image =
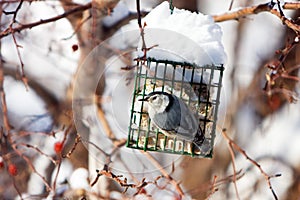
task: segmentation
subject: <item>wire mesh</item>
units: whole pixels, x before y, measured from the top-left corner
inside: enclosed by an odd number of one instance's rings
[[[148,58],[145,62],[138,62],[138,67],[136,68],[135,83],[132,102],[130,122],[127,143],[126,147],[148,151],[153,151],[193,156],[194,157],[212,157],[213,147],[216,131],[218,107],[220,102],[220,95],[222,83],[223,72],[224,68],[223,65],[212,65],[198,66],[187,63],[157,60]],[[161,132],[151,121],[148,115],[147,108],[147,103],[138,100],[143,98],[152,91],[160,91],[167,92],[181,98],[195,114],[198,117],[200,126],[205,135],[205,140],[199,149],[192,143],[179,138],[168,137]]]

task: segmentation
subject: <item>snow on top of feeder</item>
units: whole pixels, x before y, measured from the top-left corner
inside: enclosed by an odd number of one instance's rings
[[[180,62],[186,62],[200,66],[210,64],[224,64],[226,60],[226,56],[222,42],[222,29],[216,24],[211,16],[201,14],[181,9],[174,8],[173,14],[171,14],[168,2],[163,2],[151,11],[147,16],[142,19],[142,25],[146,24],[144,30],[145,34],[144,35],[146,47],[151,48],[147,51],[146,56],[160,60],[166,60]],[[129,25],[122,28],[121,32],[138,29],[138,24],[136,20],[132,20]],[[138,50],[138,54],[140,57],[144,55],[144,53],[141,49],[142,40],[140,39]]]

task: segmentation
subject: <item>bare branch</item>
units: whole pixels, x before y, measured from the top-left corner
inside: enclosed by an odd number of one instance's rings
[[[104,129],[105,134],[106,132],[107,137],[113,141],[117,140],[116,139],[116,138],[112,130],[111,129],[109,124],[102,109],[99,106],[97,111],[99,119],[100,120]],[[95,98],[97,98],[96,96]]]
[[[236,194],[237,199],[240,200],[239,194],[236,181],[237,181],[237,176],[236,176],[237,174],[235,162],[235,155],[233,149],[233,147],[231,143],[227,144],[229,145],[229,150],[231,157],[232,161],[231,164],[232,162],[233,174],[233,182]]]
[[[178,182],[175,181],[165,170],[153,156],[147,152],[142,151],[142,153],[144,153],[150,161],[154,164],[157,169],[159,169],[163,176],[167,178],[176,189],[178,192],[181,198],[184,198],[184,193]]]
[[[0,91],[1,105],[2,111],[3,123],[4,127],[8,133],[11,129],[11,127],[8,118],[8,113],[6,101],[6,95],[4,89],[4,69],[2,57],[1,52],[0,53]],[[2,139],[2,134],[1,137]],[[0,45],[1,47],[1,43]]]
[[[216,174],[213,178],[212,186],[211,187],[211,191],[207,197],[206,196],[206,200],[210,199],[213,194],[217,191],[218,191],[218,188],[216,186],[217,178]]]
[[[223,137],[227,140],[229,145],[230,145],[230,148],[234,148],[235,149],[239,152],[248,160],[255,166],[256,166],[264,177],[274,198],[276,200],[278,200],[278,198],[272,186],[270,179],[272,178],[281,176],[281,174],[276,174],[271,176],[266,173],[262,168],[259,163],[258,164],[255,160],[248,156],[248,155],[245,150],[244,150],[231,139],[227,134],[225,129],[223,129],[222,132]]]
[[[22,24],[13,28],[9,28],[0,33],[0,39],[16,32],[19,32],[26,29],[30,29],[34,27],[56,21],[64,18],[68,16],[91,8],[92,7],[92,3],[86,3],[88,4],[78,6],[63,13],[63,14],[50,18],[46,19],[42,19],[36,22],[31,23],[27,24]]]
[[[245,17],[250,15],[257,14],[264,12],[268,12],[276,16],[281,20],[283,24],[287,25],[287,26],[298,34],[300,33],[300,26],[294,23],[289,19],[288,19],[277,10],[275,9],[274,8],[275,3],[272,2],[264,4],[261,4],[254,6],[242,8],[236,11],[228,12],[225,13],[220,15],[214,15],[213,17],[215,22],[221,22],[231,20],[237,20]],[[295,9],[295,10],[300,8],[300,3],[286,3],[281,7],[284,9]]]
[[[28,90],[28,82],[26,76],[25,77],[24,65],[19,48],[22,48],[22,46],[18,44],[16,38],[14,34],[14,32],[12,32],[12,35],[13,41],[15,45],[17,53],[21,67],[22,80],[27,90]],[[13,16],[12,20],[7,29],[8,30],[12,30],[13,28],[14,23],[16,23],[17,22],[16,17],[17,19],[17,15],[20,10],[22,6],[24,1],[22,0],[20,0],[20,1],[17,7],[14,11],[7,12],[3,10],[3,13],[7,15],[13,15]]]
[[[300,9],[300,3],[292,2],[285,2],[283,6],[284,9],[288,9],[295,10]]]
[[[37,147],[29,144],[22,143],[18,143],[17,146],[21,146],[19,145],[24,146],[25,146],[25,147],[33,149],[42,155],[43,155],[49,159],[54,164],[56,164],[56,161],[49,155],[45,153]]]
[[[15,145],[12,145],[12,147],[17,154],[26,161],[27,165],[31,168],[31,170],[41,178],[43,182],[46,187],[47,191],[50,191],[51,189],[51,188],[46,179],[42,174],[37,171],[31,160],[31,159],[24,155],[24,153],[20,152],[17,147],[17,144],[13,144]]]
[[[101,108],[98,108],[98,116],[104,128],[104,130],[106,134],[112,141],[115,147],[119,147],[123,146],[126,142],[126,139],[117,140],[110,127]],[[170,182],[176,189],[181,197],[185,196],[178,182],[175,181],[164,169],[157,161],[156,159],[151,156],[148,152],[141,152],[145,154],[150,161],[154,164],[157,169],[159,169],[163,176],[167,178]],[[90,185],[94,185],[97,181],[100,175],[99,176],[99,172],[96,178],[96,180]]]
[[[53,191],[56,191],[56,185],[59,173],[60,173],[61,166],[63,157],[62,156],[62,150],[59,155],[58,153],[58,158],[56,164],[57,162],[57,170],[55,175],[54,178],[52,186]],[[65,144],[67,139],[67,135],[73,130],[73,124],[70,124],[64,132],[64,136],[62,142],[61,142],[63,147],[64,145]]]
[[[70,158],[71,155],[75,150],[77,146],[82,140],[81,141],[81,137],[77,132],[77,135],[75,139],[75,142],[73,146],[70,151],[66,154],[64,154],[63,153],[62,158]]]

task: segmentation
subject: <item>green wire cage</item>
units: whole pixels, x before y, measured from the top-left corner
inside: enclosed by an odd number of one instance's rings
[[[189,155],[195,157],[212,157],[213,147],[216,131],[218,107],[220,102],[220,98],[223,73],[224,69],[223,65],[213,65],[197,66],[192,64],[159,60],[148,58],[147,60],[138,62],[138,66],[136,69],[134,89],[132,100],[131,115],[127,142],[126,147],[147,151],[152,151],[161,152],[184,155]],[[152,124],[147,111],[147,103],[138,100],[143,98],[152,91],[163,91],[175,95],[183,100],[195,114],[198,118],[202,130],[205,134],[205,139],[200,149],[195,147],[192,143],[178,138],[167,137],[153,124]]]

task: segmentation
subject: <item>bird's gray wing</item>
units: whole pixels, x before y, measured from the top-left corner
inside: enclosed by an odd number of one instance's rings
[[[172,104],[172,105],[169,109],[162,113],[155,114],[153,120],[156,126],[164,131],[165,131],[170,135],[175,135],[179,137],[180,138],[190,141],[192,141],[197,133],[199,125],[199,123],[197,119],[184,102],[175,96],[173,96],[174,98]]]
[[[199,126],[199,122],[194,114],[187,106],[183,101],[179,100],[180,109],[181,111],[180,126],[176,129],[178,135],[179,135],[185,139],[189,140],[193,140],[195,136],[197,133]]]
[[[174,131],[178,130],[177,129],[180,125],[180,121],[181,117],[180,113],[177,113],[173,111],[169,111],[171,112],[167,112],[159,113],[155,114],[153,120],[155,125],[159,128],[165,131],[170,131],[170,132]]]

